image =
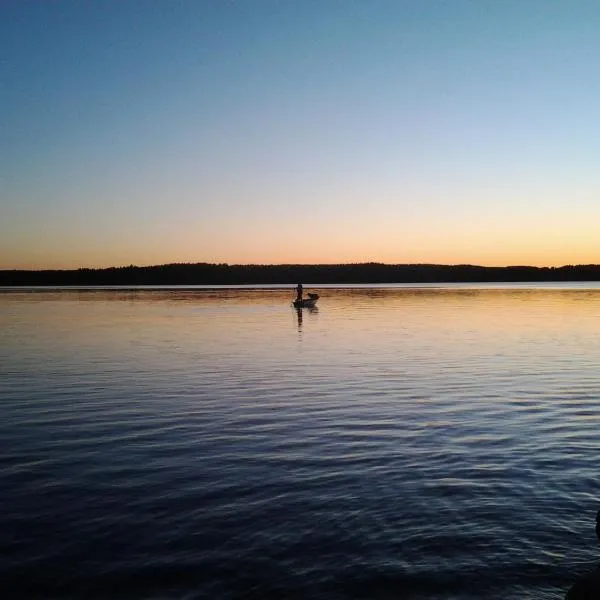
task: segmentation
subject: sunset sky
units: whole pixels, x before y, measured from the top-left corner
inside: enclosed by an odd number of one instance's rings
[[[361,262],[560,266],[564,264],[600,263],[600,3],[596,0],[171,0],[39,1],[4,0],[0,7],[0,268],[68,268],[177,262],[280,263],[332,263]]]

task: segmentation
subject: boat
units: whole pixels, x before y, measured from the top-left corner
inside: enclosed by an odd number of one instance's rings
[[[307,298],[300,298],[293,301],[293,306],[296,308],[314,308],[318,299],[319,299],[319,294],[309,293]]]

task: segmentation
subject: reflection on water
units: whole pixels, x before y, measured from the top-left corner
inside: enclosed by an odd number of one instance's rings
[[[600,290],[590,289],[321,289],[318,309],[290,309],[290,290],[211,290],[3,292],[0,298],[0,478],[5,500],[0,519],[0,584],[21,597],[404,598],[561,598],[575,576],[598,560],[593,518],[600,505],[597,485],[600,407]]]
[[[302,328],[303,320],[303,316],[304,312],[305,312],[311,315],[318,313],[318,308],[316,307],[296,308],[294,309],[296,313],[297,323],[299,332]]]

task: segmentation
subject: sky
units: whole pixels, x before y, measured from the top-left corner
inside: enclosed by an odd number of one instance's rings
[[[600,2],[593,0],[5,0],[0,3],[0,269],[78,268],[189,262],[246,263],[342,263],[359,262],[558,266],[600,262]]]

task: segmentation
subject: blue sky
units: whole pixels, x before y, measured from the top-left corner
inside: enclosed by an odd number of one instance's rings
[[[367,261],[553,265],[600,262],[595,226],[600,217],[600,102],[600,3],[592,1],[513,0],[311,1],[55,1],[5,1],[0,8],[0,99],[0,268],[61,268],[199,261],[241,263],[317,262],[322,263]]]

